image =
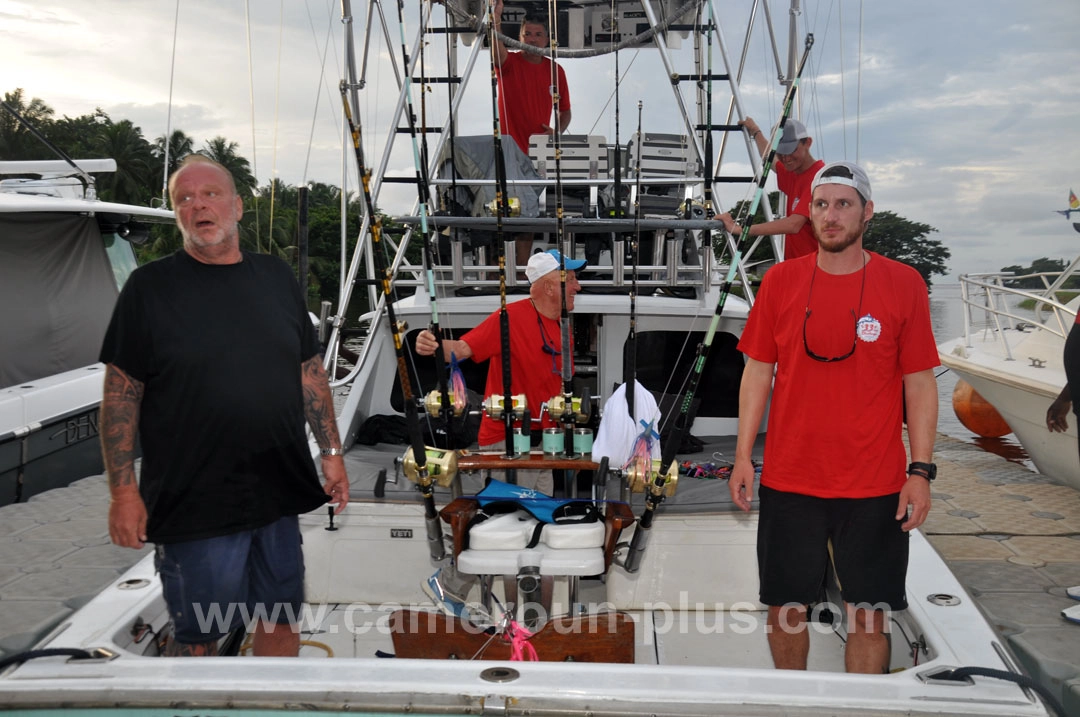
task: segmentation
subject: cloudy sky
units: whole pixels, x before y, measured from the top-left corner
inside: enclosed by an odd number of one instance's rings
[[[828,161],[857,158],[871,173],[877,207],[932,226],[951,251],[950,273],[989,271],[1046,256],[1072,259],[1080,248],[1080,236],[1055,210],[1065,208],[1070,187],[1080,191],[1080,51],[1080,4],[1074,0],[981,0],[878,2],[803,0],[799,32],[813,31],[817,40],[804,80],[801,114],[815,138],[812,154]],[[341,184],[342,163],[339,83],[344,56],[339,1],[331,0],[119,0],[0,0],[0,91],[22,87],[28,97],[40,97],[60,115],[77,116],[101,108],[115,119],[132,119],[151,140],[171,126],[194,136],[197,146],[219,134],[239,143],[263,182],[275,175],[291,185],[313,180]],[[624,144],[637,127],[637,101],[644,103],[642,124],[645,131],[671,131],[672,96],[654,51],[620,52],[621,110],[618,131]],[[571,130],[615,137],[613,60],[565,60],[574,114]],[[377,164],[397,94],[384,42],[377,43],[368,58],[361,114],[368,163]],[[750,41],[741,97],[747,112],[765,125],[777,118],[781,94],[760,21]],[[462,134],[491,134],[487,55],[482,56],[459,121]],[[749,2],[715,0],[732,61],[742,47]],[[411,153],[403,137],[387,165],[390,174],[411,173]],[[744,174],[748,163],[739,143],[727,151],[724,173]],[[383,194],[379,205],[394,212],[409,204],[403,189],[395,187]],[[441,36],[429,42],[427,61],[434,69],[446,54]],[[400,51],[395,4],[386,2],[392,50]],[[363,46],[365,1],[355,1],[357,53]],[[786,33],[787,1],[772,3],[775,27]],[[437,85],[429,97],[433,116],[444,102],[445,88]],[[418,25],[412,1],[405,22],[410,43]],[[745,194],[740,188],[720,197],[725,208]],[[683,52],[674,52],[679,71],[690,72]],[[726,99],[716,102],[717,116],[726,109]]]

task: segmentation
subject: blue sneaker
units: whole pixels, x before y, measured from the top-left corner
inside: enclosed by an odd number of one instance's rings
[[[440,580],[441,567],[422,584],[422,588],[435,606],[451,617],[456,617],[467,620],[468,612],[464,599],[449,592]]]

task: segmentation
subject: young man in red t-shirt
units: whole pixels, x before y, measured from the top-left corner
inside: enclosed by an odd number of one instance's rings
[[[528,155],[531,135],[561,133],[566,131],[571,119],[570,97],[565,74],[562,68],[545,56],[524,51],[509,52],[501,40],[496,39],[494,51],[499,85],[498,109],[501,133],[512,137],[523,152]],[[526,45],[542,49],[549,49],[549,34],[547,22],[543,17],[526,14],[520,26],[519,41]],[[532,252],[533,235],[529,233],[516,235],[516,262],[518,267],[526,266]],[[496,33],[501,32],[502,0],[495,0],[493,11]],[[552,123],[553,106],[557,101],[558,111]],[[553,95],[556,84],[558,96]],[[553,70],[557,81],[553,83]]]
[[[802,122],[790,118],[785,124],[783,135],[777,147],[775,170],[779,189],[786,197],[786,211],[784,217],[772,221],[751,225],[749,235],[757,236],[785,235],[784,259],[788,260],[816,252],[818,245],[810,221],[811,184],[825,163],[812,157],[809,151],[813,141]],[[766,136],[750,116],[741,123],[747,129],[762,155],[766,156],[771,138]],[[742,230],[728,212],[716,217],[724,223],[727,230],[737,236]]]
[[[847,671],[878,674],[888,671],[887,611],[907,608],[905,588],[909,531],[923,523],[930,508],[930,484],[937,470],[931,462],[937,422],[937,391],[933,370],[939,363],[930,321],[927,284],[913,268],[863,249],[863,233],[873,213],[869,180],[858,165],[842,162],[825,166],[813,185],[811,215],[820,251],[776,265],[766,273],[738,347],[747,357],[740,390],[738,443],[729,488],[734,504],[749,511],[754,479],[751,451],[771,393],[772,397],[759,495],[758,560],[762,602],[768,605],[768,639],[776,668],[805,670],[809,644],[806,621],[807,605],[817,601],[831,555],[849,617],[845,660]],[[907,465],[902,433],[905,408],[912,463]]]

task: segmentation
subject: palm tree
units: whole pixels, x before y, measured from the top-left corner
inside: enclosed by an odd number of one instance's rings
[[[151,145],[143,137],[141,129],[127,119],[116,123],[110,122],[102,125],[92,147],[103,156],[113,158],[117,164],[117,172],[102,177],[99,183],[99,193],[101,197],[114,201],[134,204],[147,203],[153,194]]]
[[[163,177],[171,176],[183,158],[194,152],[194,140],[181,130],[175,129],[168,137],[168,144],[166,148],[166,138],[163,134],[155,139],[151,149],[151,153],[156,162],[157,171],[163,171]],[[167,166],[163,166],[167,155]]]
[[[276,255],[290,262],[294,261],[296,249],[295,243],[297,216],[297,190],[275,178],[271,184],[260,188],[257,194],[245,201],[245,212],[240,229],[241,245],[246,249]]]
[[[257,182],[250,169],[250,162],[237,152],[239,146],[237,142],[229,141],[221,135],[208,141],[203,149],[199,150],[200,153],[216,161],[228,169],[232,175],[239,194],[246,197],[252,195],[257,186]]]
[[[52,152],[45,146],[21,123],[9,111],[0,111],[0,157],[9,160],[19,160],[49,158],[54,158]],[[55,111],[38,98],[33,98],[27,105],[22,88],[17,88],[12,92],[5,92],[4,103],[42,134],[51,122]]]

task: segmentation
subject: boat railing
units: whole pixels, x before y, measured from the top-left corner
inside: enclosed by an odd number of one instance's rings
[[[647,217],[637,222],[632,218],[606,219],[591,217],[568,217],[563,220],[564,230],[569,238],[568,257],[588,259],[588,267],[577,276],[584,288],[629,290],[634,280],[634,267],[630,252],[632,238],[638,239],[637,285],[650,290],[679,287],[694,289],[697,296],[710,290],[714,266],[713,231],[720,223],[714,220]],[[497,221],[495,217],[457,217],[433,216],[426,219],[436,251],[432,269],[436,286],[441,292],[476,291],[478,287],[497,288],[500,282],[496,239]],[[538,237],[537,246],[545,246],[542,235],[547,235],[551,248],[559,244],[555,237],[556,221],[553,217],[510,217],[502,220],[507,283],[509,287],[527,287],[527,282],[518,276],[525,268],[515,264],[515,234],[532,233]],[[396,268],[395,281],[399,287],[426,287],[425,268],[404,255]],[[396,217],[392,220],[406,227],[398,242],[401,247],[418,240],[421,221],[416,217]]]
[[[1037,331],[1047,331],[1062,338],[1066,337],[1076,317],[1076,312],[1060,301],[1057,292],[1070,272],[1041,272],[1023,275],[1008,273],[969,274],[960,276],[961,297],[964,308],[964,328],[965,344],[971,348],[974,333],[990,330],[997,336],[1007,360],[1014,360],[1008,338],[1008,330],[1014,335],[1026,333],[1029,329]],[[1032,316],[1019,313],[1016,308],[1024,301],[1031,301],[1038,321],[1032,322]],[[1043,290],[1033,290],[1007,285],[1028,282],[1035,279],[1042,282]],[[984,316],[980,322],[975,320],[980,312]]]

